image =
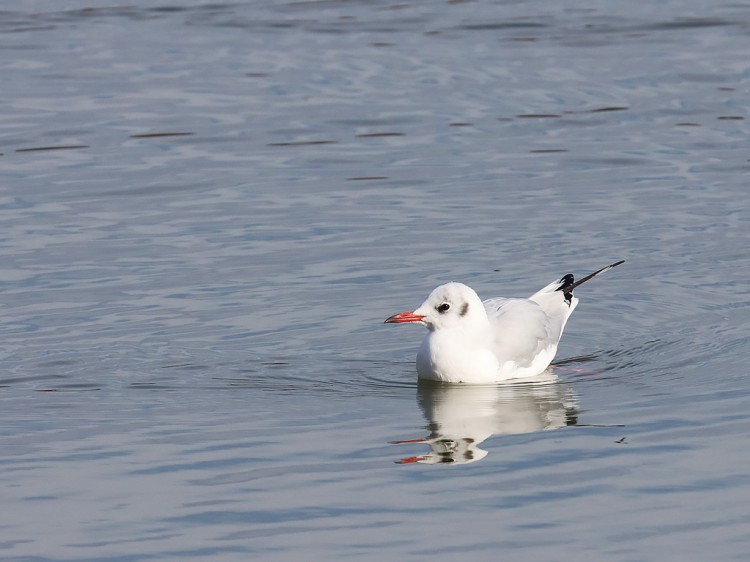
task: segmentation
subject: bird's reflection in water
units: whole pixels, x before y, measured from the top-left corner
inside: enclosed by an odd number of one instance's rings
[[[519,382],[487,386],[446,384],[420,380],[417,393],[418,402],[428,423],[430,435],[425,438],[393,442],[397,444],[422,443],[428,444],[431,450],[425,454],[403,458],[397,462],[404,464],[416,462],[430,464],[467,464],[484,458],[488,453],[478,446],[492,435],[520,434],[560,428],[577,423],[576,397],[569,385],[560,382],[551,372],[547,371],[541,375]]]

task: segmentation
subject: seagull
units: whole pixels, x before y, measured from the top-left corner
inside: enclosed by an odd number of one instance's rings
[[[429,330],[417,354],[416,367],[419,378],[449,383],[488,384],[537,375],[546,370],[555,356],[566,322],[578,304],[578,299],[573,294],[573,288],[625,262],[620,260],[576,281],[572,274],[567,274],[527,298],[495,298],[482,301],[474,290],[461,283],[451,282],[435,288],[421,306],[412,312],[404,312],[388,317],[384,323],[419,323]]]

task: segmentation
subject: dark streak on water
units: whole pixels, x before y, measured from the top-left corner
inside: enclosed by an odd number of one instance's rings
[[[36,147],[22,148],[16,149],[16,152],[39,152],[44,151],[65,150],[76,149],[89,148],[88,145],[63,145],[59,146],[50,146]]]
[[[190,132],[159,132],[157,133],[131,134],[129,138],[139,139],[150,138],[172,137],[187,136],[191,136],[196,133]]]

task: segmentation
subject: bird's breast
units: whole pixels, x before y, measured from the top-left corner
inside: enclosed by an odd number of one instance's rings
[[[497,380],[499,369],[499,364],[494,354],[489,348],[478,343],[475,338],[468,337],[460,332],[450,333],[430,332],[424,339],[417,355],[416,365],[419,378],[452,383],[489,383]]]

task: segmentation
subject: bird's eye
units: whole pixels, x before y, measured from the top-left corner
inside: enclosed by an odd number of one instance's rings
[[[450,304],[448,303],[443,303],[437,307],[436,308],[437,311],[442,314],[450,309]]]

